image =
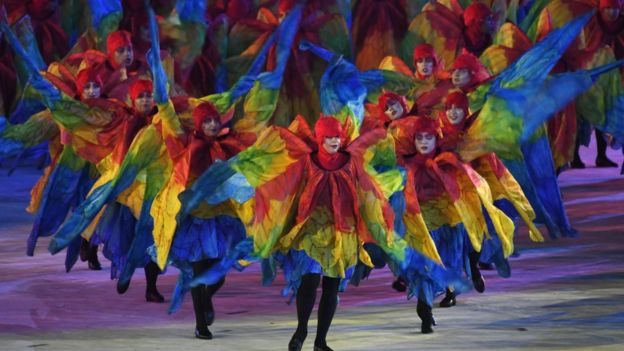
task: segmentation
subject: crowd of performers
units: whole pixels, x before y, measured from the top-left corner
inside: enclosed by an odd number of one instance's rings
[[[461,291],[486,289],[479,268],[492,264],[502,277],[510,277],[516,223],[524,222],[532,241],[544,240],[535,224],[541,224],[552,238],[578,235],[568,222],[556,178],[566,167],[585,167],[578,156],[578,145],[587,144],[594,128],[598,143],[597,167],[618,166],[605,156],[606,147],[624,141],[624,90],[619,59],[624,58],[624,3],[619,0],[458,1],[296,0],[158,0],[148,1],[6,0],[1,15],[0,155],[7,163],[44,158],[48,164],[33,191],[28,211],[36,215],[27,243],[27,255],[33,255],[39,237],[53,236],[48,250],[54,254],[65,249],[68,273],[79,257],[92,269],[99,270],[98,247],[110,262],[118,293],[124,294],[137,267],[145,269],[147,302],[164,302],[156,286],[158,274],[169,265],[181,270],[169,311],[180,309],[184,295],[190,290],[196,319],[195,337],[209,340],[215,315],[212,300],[230,270],[261,263],[262,283],[269,284],[281,270],[287,282],[283,292],[296,300],[298,326],[289,343],[289,351],[302,349],[318,287],[322,285],[314,350],[331,350],[325,340],[336,309],[338,292],[359,284],[376,269],[388,266],[397,278],[391,286],[415,299],[422,333],[432,333],[434,298],[444,295],[438,306],[452,307]]]

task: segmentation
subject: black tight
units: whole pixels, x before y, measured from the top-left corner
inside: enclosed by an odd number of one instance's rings
[[[146,282],[146,292],[157,292],[156,284],[158,276],[161,272],[160,268],[158,266],[155,262],[151,261],[144,267]]]
[[[211,325],[214,319],[214,308],[212,302],[212,297],[221,287],[225,281],[223,277],[220,281],[212,285],[200,285],[191,289],[193,304],[196,321],[196,327],[198,331],[206,333],[205,332],[210,324]],[[192,264],[194,277],[197,277],[206,271],[220,260],[218,259],[207,259],[201,261],[193,262]]]
[[[308,322],[314,306],[316,298],[316,292],[321,280],[320,274],[307,274],[302,276],[302,280],[296,296],[298,325],[293,338],[304,341],[307,336]],[[317,332],[315,340],[315,346],[326,346],[326,337],[334,316],[337,305],[337,298],[340,280],[339,278],[325,277],[322,278],[322,296],[319,304]]]
[[[607,144],[603,133],[597,129],[595,129],[595,133],[597,150],[597,159],[605,159],[607,158],[606,154]],[[574,160],[580,160],[579,152],[580,146],[580,138],[577,137],[574,154]]]

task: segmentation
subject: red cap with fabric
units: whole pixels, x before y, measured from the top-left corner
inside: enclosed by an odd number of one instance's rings
[[[471,84],[479,83],[488,79],[490,75],[486,68],[479,60],[476,56],[469,52],[464,50],[455,60],[452,66],[452,70],[465,69],[469,70],[471,73]]]
[[[380,96],[378,101],[378,105],[382,110],[382,112],[386,110],[388,102],[390,101],[394,101],[399,102],[403,109],[403,113],[404,115],[408,113],[407,102],[405,97],[395,93],[394,92],[386,91]]]
[[[194,123],[194,128],[198,131],[202,129],[202,125],[206,120],[213,119],[219,121],[221,124],[221,117],[215,106],[209,102],[203,102],[196,107],[193,111],[192,115]]]
[[[432,134],[437,136],[439,133],[439,124],[437,120],[432,118],[419,116],[416,116],[413,123],[412,128],[413,136],[417,133],[427,133]]]
[[[415,62],[420,59],[425,58],[432,58],[435,62],[437,56],[434,48],[431,44],[423,43],[416,46],[413,52],[413,56],[414,62]]]
[[[97,71],[91,67],[87,67],[79,72],[76,78],[76,82],[77,94],[81,94],[84,89],[85,85],[90,82],[93,82],[98,84],[100,88],[103,88],[103,83],[101,77]]]
[[[599,7],[600,9],[609,8],[621,8],[623,3],[623,1],[621,0],[600,0],[599,3]]]
[[[488,17],[492,16],[492,12],[490,8],[486,5],[482,3],[478,2],[473,2],[464,10],[463,17],[464,25],[467,26],[484,22]]]
[[[147,92],[152,93],[153,91],[153,85],[152,81],[145,79],[139,79],[135,81],[134,81],[130,87],[129,88],[129,95],[131,99],[134,102],[138,98],[141,93]]]
[[[345,135],[341,123],[335,117],[331,116],[321,116],[315,125],[315,135],[317,143],[320,147],[326,137],[334,137],[338,136],[343,140],[345,139]]]
[[[453,92],[447,96],[445,104],[445,108],[448,110],[453,106],[460,108],[464,111],[464,116],[468,116],[469,103],[467,95],[461,92]]]
[[[109,34],[107,38],[107,54],[111,63],[114,64],[113,56],[117,49],[123,47],[128,46],[132,47],[131,36],[129,32],[121,30],[122,31],[116,31]]]

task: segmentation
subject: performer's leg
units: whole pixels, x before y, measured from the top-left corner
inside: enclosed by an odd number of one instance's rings
[[[317,333],[314,345],[314,351],[331,351],[326,342],[326,337],[335,313],[338,301],[338,294],[340,279],[328,277],[323,277],[322,290],[322,296],[319,304],[318,315]]]
[[[440,301],[439,306],[443,308],[446,308],[451,307],[456,305],[456,296],[453,290],[450,287],[446,289],[446,293],[444,298]]]
[[[585,165],[580,158],[579,152],[580,146],[580,139],[577,133],[577,136],[575,144],[574,154],[573,159],[570,165],[572,167],[570,168],[579,169],[584,169]]]
[[[483,293],[485,289],[485,282],[481,274],[478,264],[480,257],[480,252],[473,251],[469,252],[469,257],[471,273],[472,280],[475,290],[480,293]]]
[[[225,279],[223,279],[215,285],[208,286],[206,285],[200,285],[191,289],[194,312],[196,320],[195,336],[200,339],[212,339],[212,334],[207,327],[214,321],[214,312],[211,299],[213,295],[223,283]],[[202,274],[214,264],[217,260],[212,260],[208,259],[192,263],[194,276],[196,277]]]
[[[304,274],[301,279],[301,284],[297,291],[296,300],[298,324],[297,328],[289,343],[288,347],[289,351],[300,351],[307,336],[308,322],[315,303],[316,295],[316,291],[320,282],[320,274]]]
[[[88,256],[88,265],[89,269],[94,270],[101,270],[102,268],[98,258],[98,246],[96,245],[89,245]],[[87,244],[89,244],[88,241]]]
[[[596,167],[617,167],[617,164],[609,159],[606,154],[607,144],[603,133],[596,129],[595,132],[597,146],[597,150]]]
[[[417,313],[422,322],[421,327],[421,332],[424,334],[432,333],[433,331],[432,326],[435,325],[432,312],[432,307],[426,303],[423,299],[419,298],[417,304]]]
[[[157,264],[151,261],[144,266],[144,268],[147,285],[146,288],[146,301],[151,302],[156,302],[160,303],[164,302],[164,298],[158,291],[156,286],[157,278],[161,271]]]

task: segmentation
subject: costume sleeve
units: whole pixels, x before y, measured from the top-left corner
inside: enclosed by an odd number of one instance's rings
[[[53,138],[58,135],[59,129],[52,119],[52,116],[49,110],[45,110],[30,117],[25,123],[19,124],[10,124],[4,117],[0,117],[0,157],[9,157],[14,156],[26,149],[40,144]]]

